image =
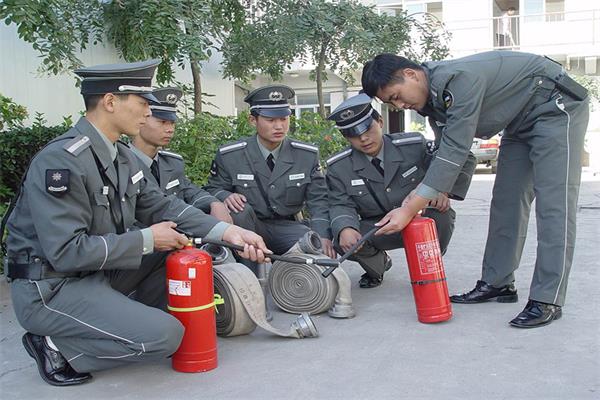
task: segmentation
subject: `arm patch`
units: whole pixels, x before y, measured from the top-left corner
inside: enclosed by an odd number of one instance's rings
[[[45,180],[47,193],[48,193],[56,197],[60,197],[69,192],[70,188],[69,185],[70,169],[46,169],[46,176]]]

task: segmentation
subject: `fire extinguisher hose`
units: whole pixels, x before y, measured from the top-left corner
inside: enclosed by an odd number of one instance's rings
[[[259,282],[253,273],[244,265],[235,263],[214,265],[214,280],[215,290],[223,297],[224,303],[217,308],[217,333],[221,336],[235,336],[251,333],[257,325],[271,333],[282,337],[301,338],[318,337],[318,332],[313,322],[307,313],[300,314],[287,331],[273,327],[266,319],[264,295]]]

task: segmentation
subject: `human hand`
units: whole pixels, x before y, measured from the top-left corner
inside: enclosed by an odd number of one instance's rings
[[[355,229],[350,227],[346,227],[340,232],[339,239],[339,244],[342,250],[345,252],[349,251],[351,247],[357,243],[361,239],[362,235]]]
[[[266,246],[261,236],[260,236],[253,232],[231,224],[225,231],[222,240],[245,247],[243,251],[238,251],[238,254],[242,257],[258,263],[271,262],[267,255],[273,253]]]
[[[221,221],[231,224],[233,223],[230,213],[227,207],[224,203],[217,201],[210,204],[211,208],[210,215],[216,218]]]
[[[436,199],[430,201],[429,203],[429,207],[432,207],[441,212],[447,212],[450,208],[450,200],[445,193],[439,193]]]
[[[184,235],[174,230],[177,224],[171,221],[165,221],[150,226],[153,235],[154,245],[154,250],[159,251],[166,251],[183,248],[190,240]]]
[[[377,236],[385,234],[391,234],[399,232],[413,219],[416,214],[412,210],[405,206],[401,206],[403,207],[396,208],[387,213],[382,219],[375,224],[375,226],[382,226],[375,234]]]
[[[335,259],[337,256],[335,249],[334,249],[332,241],[329,239],[321,238],[322,248],[324,254],[333,259]]]
[[[231,212],[240,212],[244,210],[245,204],[247,200],[245,196],[241,194],[237,193],[233,193],[227,197],[223,202]]]

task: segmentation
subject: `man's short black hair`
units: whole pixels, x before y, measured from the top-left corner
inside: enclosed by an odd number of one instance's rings
[[[96,108],[101,99],[104,97],[104,94],[92,94],[88,95],[83,95],[83,98],[85,106],[86,111],[90,111]],[[128,94],[116,94],[114,95],[122,99],[126,98],[130,95]]]
[[[403,78],[397,72],[406,68],[422,70],[422,66],[404,57],[388,53],[378,54],[373,60],[366,63],[363,68],[361,81],[364,92],[371,97],[375,97],[378,91],[393,81],[403,82]]]

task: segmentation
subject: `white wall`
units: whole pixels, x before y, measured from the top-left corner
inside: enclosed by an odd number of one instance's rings
[[[76,79],[70,71],[57,76],[41,74],[37,71],[42,62],[38,54],[29,43],[19,39],[16,26],[0,24],[0,93],[11,98],[17,103],[26,107],[32,118],[35,112],[43,113],[49,124],[57,124],[61,122],[63,116],[71,115],[75,121],[84,109],[83,101],[78,89],[75,85]],[[219,54],[203,65],[202,74],[203,92],[215,94],[215,96],[207,99],[217,107],[205,107],[205,110],[218,115],[234,115],[235,111],[234,97],[234,85],[232,80],[223,80],[219,70],[220,56]],[[79,55],[80,60],[86,65],[91,65],[122,62],[113,46],[109,45],[92,46]],[[178,69],[176,73],[177,80],[191,84],[191,72],[188,65],[185,70]]]

